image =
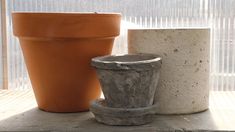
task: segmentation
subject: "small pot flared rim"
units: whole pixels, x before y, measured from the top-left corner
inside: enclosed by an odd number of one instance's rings
[[[121,13],[109,12],[33,12],[15,11],[11,13],[14,14],[29,15],[69,15],[84,16],[93,16],[108,17],[108,16],[115,17],[113,16],[121,17]]]
[[[109,55],[98,57],[92,58],[92,63],[91,61],[92,66],[93,66],[97,68],[104,69],[133,69],[131,68],[136,69],[136,68],[138,69],[140,68],[145,69],[145,65],[148,69],[150,67],[148,66],[153,67],[158,66],[158,68],[161,64],[161,60],[162,60],[160,56],[159,55],[151,54],[143,54],[139,53],[141,54],[132,54],[114,55]],[[127,60],[123,61],[118,60],[118,58],[124,58],[125,60],[125,57],[142,57],[143,59],[136,60],[130,61],[129,62],[127,58]],[[115,60],[109,60],[113,58]]]

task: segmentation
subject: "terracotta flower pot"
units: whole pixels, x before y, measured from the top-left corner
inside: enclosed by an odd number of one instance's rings
[[[13,19],[13,25],[14,33],[19,39],[29,74],[33,88],[39,108],[44,110],[54,112],[75,112],[88,110],[90,101],[100,97],[100,89],[98,79],[96,78],[95,71],[91,68],[90,63],[91,58],[98,56],[109,54],[111,53],[114,38],[119,35],[120,21],[121,17],[120,14],[108,14],[86,13],[19,13],[12,13]]]

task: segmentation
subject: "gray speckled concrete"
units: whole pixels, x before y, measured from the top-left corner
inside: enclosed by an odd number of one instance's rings
[[[148,123],[153,120],[154,109],[153,105],[154,97],[156,89],[158,83],[159,73],[161,65],[161,59],[158,55],[142,54],[138,54],[136,55],[107,56],[101,57],[97,57],[92,59],[92,64],[96,69],[105,98],[105,100],[98,100],[94,101],[91,105],[91,110],[94,114],[97,121],[110,125],[140,125]]]
[[[95,119],[99,122],[110,125],[120,125],[124,126],[137,125],[141,125],[146,124],[152,122],[154,118],[155,110],[156,106],[155,105],[147,106],[149,107],[131,108],[116,108],[108,107],[105,105],[105,101],[104,99],[100,99],[92,102],[90,109],[95,116]]]
[[[161,64],[161,57],[154,55],[155,56],[149,55],[126,55],[122,56],[113,56],[97,57],[92,59],[92,64],[96,69],[97,73],[101,86],[103,92],[106,100],[107,106],[115,108],[134,108],[150,106],[153,104],[154,96],[158,81]]]
[[[210,42],[210,29],[134,29],[128,31],[128,44],[129,53],[151,53],[158,54],[162,56],[162,65],[160,78],[158,87],[156,91],[155,103],[159,105],[158,109],[156,111],[161,114],[173,114],[192,113],[202,111],[208,109],[209,83],[209,64]]]

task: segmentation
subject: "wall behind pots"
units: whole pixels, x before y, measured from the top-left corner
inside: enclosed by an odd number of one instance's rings
[[[141,27],[148,28],[156,28],[189,27],[212,27],[211,60],[211,80],[212,84],[211,86],[212,90],[235,90],[235,35],[235,0],[154,0],[91,0],[87,1],[83,0],[7,0],[7,8],[8,50],[8,57],[9,89],[27,89],[31,87],[19,45],[17,39],[12,35],[11,14],[10,16],[11,11],[39,11],[46,12],[44,11],[53,12],[121,12],[123,15],[122,28],[120,37],[115,42],[113,53],[116,54],[127,53],[127,34],[126,29],[129,28]]]

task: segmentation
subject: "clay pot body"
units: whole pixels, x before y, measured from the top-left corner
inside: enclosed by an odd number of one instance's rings
[[[19,39],[23,53],[30,78],[38,105],[39,108],[51,112],[75,112],[88,110],[90,101],[100,97],[100,90],[99,83],[96,77],[95,71],[91,68],[90,63],[91,58],[102,55],[110,54],[115,37],[119,35],[120,18],[121,18],[120,14],[103,14],[81,13],[13,13],[13,25],[14,33]]]

